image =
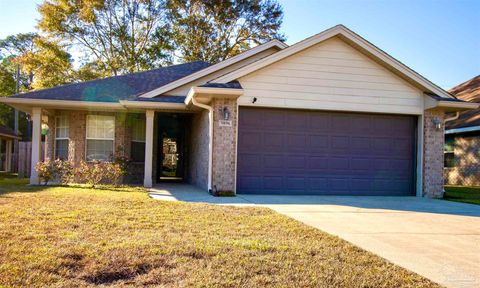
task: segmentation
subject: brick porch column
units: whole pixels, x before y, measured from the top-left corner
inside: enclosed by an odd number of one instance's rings
[[[444,182],[443,178],[444,160],[444,111],[434,109],[426,110],[424,116],[424,139],[423,188],[423,196],[431,198],[439,198],[443,197],[444,187],[443,189]],[[434,124],[434,119],[437,121],[441,121],[441,128],[437,129]]]
[[[235,192],[236,190],[235,184],[236,160],[236,147],[237,111],[237,104],[236,99],[226,99],[218,98],[213,100],[212,106],[213,108],[213,151],[212,192],[221,191]],[[226,126],[221,124],[221,120],[224,120],[224,108],[227,108],[230,114],[229,121]]]

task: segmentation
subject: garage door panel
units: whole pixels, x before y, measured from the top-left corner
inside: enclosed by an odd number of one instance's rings
[[[414,118],[409,116],[326,112],[285,109],[276,109],[241,107],[239,111],[237,193],[352,195],[414,195],[414,153],[415,149]],[[245,121],[244,117],[254,118],[256,121]]]
[[[284,185],[283,177],[277,176],[264,176],[262,180],[262,185],[264,189],[269,190],[281,191],[283,189]]]

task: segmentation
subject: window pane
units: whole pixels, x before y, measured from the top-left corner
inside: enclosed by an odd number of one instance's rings
[[[131,145],[131,155],[130,155],[133,162],[145,162],[145,143],[143,142],[132,142]]]
[[[106,139],[113,140],[115,132],[115,116],[91,115],[87,115],[87,139]]]
[[[68,158],[68,146],[69,140],[67,139],[63,139],[61,140],[56,140],[55,151],[55,159],[67,160]]]
[[[56,119],[56,123],[55,136],[58,140],[58,138],[62,139],[69,138],[69,125],[67,116],[59,116],[54,119]]]
[[[99,160],[100,161],[110,161],[113,157],[113,140],[87,140],[87,152],[86,157],[87,161]]]
[[[444,155],[444,167],[448,168],[452,168],[455,167],[455,160],[454,153],[452,152],[446,152]]]
[[[135,122],[132,123],[132,140],[135,141],[143,142],[145,141],[145,137],[146,125],[145,119],[135,119]]]

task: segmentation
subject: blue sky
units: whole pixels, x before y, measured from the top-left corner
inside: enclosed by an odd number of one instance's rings
[[[307,0],[280,0],[285,12],[283,30],[287,38],[287,43],[292,44],[337,24],[343,24],[440,86],[447,89],[480,74],[480,0],[420,0],[416,1],[340,0],[333,1]],[[37,5],[43,1],[35,0],[0,0],[0,38],[16,33],[33,31],[38,18]]]

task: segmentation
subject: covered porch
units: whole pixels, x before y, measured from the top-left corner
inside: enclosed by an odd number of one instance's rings
[[[150,187],[160,183],[189,183],[205,191],[235,191],[235,163],[237,98],[243,93],[242,89],[237,89],[218,87],[192,87],[187,96],[160,96],[155,98],[142,100],[121,100],[114,103],[102,102],[28,99],[13,98],[4,100],[11,106],[30,114],[32,123],[31,184],[39,184],[39,177],[34,167],[41,161],[41,146],[42,132],[48,131],[45,136],[45,158],[67,160],[78,166],[82,161],[89,162],[94,160],[107,161],[123,157],[131,159],[135,167],[134,183]]]

